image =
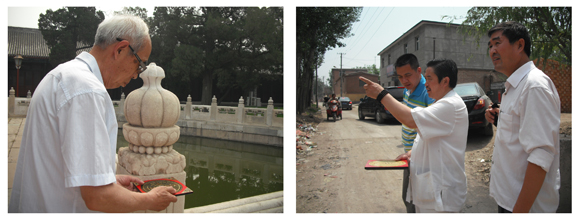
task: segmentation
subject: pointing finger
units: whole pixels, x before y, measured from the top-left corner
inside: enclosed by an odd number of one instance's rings
[[[370,84],[374,83],[374,82],[364,77],[360,76],[359,79],[368,84]]]

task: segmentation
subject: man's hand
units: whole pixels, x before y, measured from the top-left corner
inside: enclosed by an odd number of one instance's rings
[[[410,160],[411,156],[411,151],[408,152],[400,155],[396,158],[395,157],[396,162],[398,160]]]
[[[493,124],[496,116],[498,115],[500,109],[498,108],[492,108],[492,105],[490,105],[486,110],[485,117],[487,121]],[[495,117],[494,115],[495,113]]]
[[[359,79],[364,82],[366,83],[363,87],[365,90],[367,96],[372,98],[375,99],[376,99],[380,92],[384,90],[384,88],[378,84],[368,79],[361,76],[360,75]]]
[[[173,187],[165,186],[160,186],[153,189],[149,192],[147,193],[149,197],[149,202],[148,209],[156,211],[160,211],[167,208],[171,202],[176,202],[178,198],[174,195],[176,191]]]
[[[133,184],[133,182],[137,183],[140,185],[144,183],[143,181],[136,177],[135,177],[128,175],[116,175],[117,184],[118,184],[131,191],[133,191],[137,192],[138,190]]]

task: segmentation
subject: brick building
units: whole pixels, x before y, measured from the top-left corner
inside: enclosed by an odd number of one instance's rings
[[[368,69],[342,69],[343,73],[343,80],[340,76],[340,69],[333,68],[331,72],[332,72],[332,78],[334,94],[338,97],[345,96],[343,97],[348,97],[354,102],[358,101],[365,96],[365,92],[362,84],[359,79],[359,76],[362,76],[370,80],[375,82],[379,82],[379,76],[372,74],[368,73]],[[341,93],[341,81],[342,79],[342,96]]]
[[[561,113],[572,113],[572,86],[571,67],[566,65],[561,65],[557,62],[552,60],[548,60],[547,64],[541,60],[542,61],[540,65],[538,65],[538,59],[535,59],[534,62],[539,69],[543,69],[544,73],[552,80],[557,89],[560,98],[561,106]]]

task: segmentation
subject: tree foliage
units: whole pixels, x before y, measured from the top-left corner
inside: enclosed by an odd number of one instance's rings
[[[374,64],[370,65],[363,65],[362,67],[358,67],[358,66],[353,69],[367,69],[369,74],[379,75],[380,71],[379,70],[376,66],[377,65]]]
[[[150,26],[154,51],[151,56],[161,66],[165,68],[172,79],[178,79],[170,82],[171,86],[187,93],[192,93],[199,78],[202,79],[202,92],[201,100],[203,104],[210,104],[213,93],[214,82],[220,91],[224,91],[223,98],[232,88],[240,88],[245,91],[250,91],[259,85],[260,79],[282,74],[283,60],[283,20],[282,8],[252,8],[230,7],[156,7]]]
[[[75,58],[77,50],[83,49],[92,46],[98,25],[105,18],[102,11],[98,11],[93,7],[65,7],[55,11],[48,9],[45,13],[41,13],[38,22],[38,26],[46,42],[50,49],[49,60],[52,66],[56,66],[61,63],[71,60]]]
[[[298,113],[303,113],[310,104],[312,94],[313,76],[314,70],[321,65],[321,59],[326,51],[332,48],[346,46],[339,40],[352,36],[351,31],[353,23],[357,22],[362,10],[360,7],[300,7],[296,9],[296,60],[296,72],[296,79],[297,89],[296,93],[297,104],[296,108]]]
[[[506,21],[515,21],[521,23],[527,27],[532,42],[531,47],[531,59],[542,58],[555,60],[564,64],[571,64],[572,58],[572,47],[571,43],[572,39],[572,7],[474,7],[469,10],[466,18],[462,24],[460,31],[468,35],[474,36],[479,43],[480,37],[487,37],[487,31],[497,24]]]

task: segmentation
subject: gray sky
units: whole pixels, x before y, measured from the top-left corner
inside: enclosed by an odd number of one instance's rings
[[[442,16],[446,15],[460,17],[465,17],[468,10],[472,7],[364,7],[358,21],[353,25],[352,32],[355,36],[341,40],[341,42],[346,43],[346,47],[332,49],[326,52],[324,58],[324,62],[318,70],[318,78],[326,82],[329,77],[329,73],[333,67],[340,68],[340,53],[345,53],[342,57],[342,67],[347,68],[362,67],[368,65],[376,64],[377,68],[380,68],[380,59],[378,53],[415,25],[422,20],[426,20],[440,22],[449,22],[449,19],[442,20]],[[465,19],[456,19],[453,23],[460,23]]]
[[[59,9],[64,6],[55,6],[53,7],[49,6],[47,7],[7,7],[8,17],[8,26],[24,27],[29,28],[38,28],[38,21],[40,13],[46,13],[46,10],[51,9],[54,11]],[[121,11],[123,8],[123,6],[118,7],[112,6],[106,6],[102,7],[97,5],[96,9],[104,12],[106,16],[112,15],[115,11]],[[151,7],[145,6],[139,6],[147,9],[149,16],[152,16],[154,8],[152,5]]]

